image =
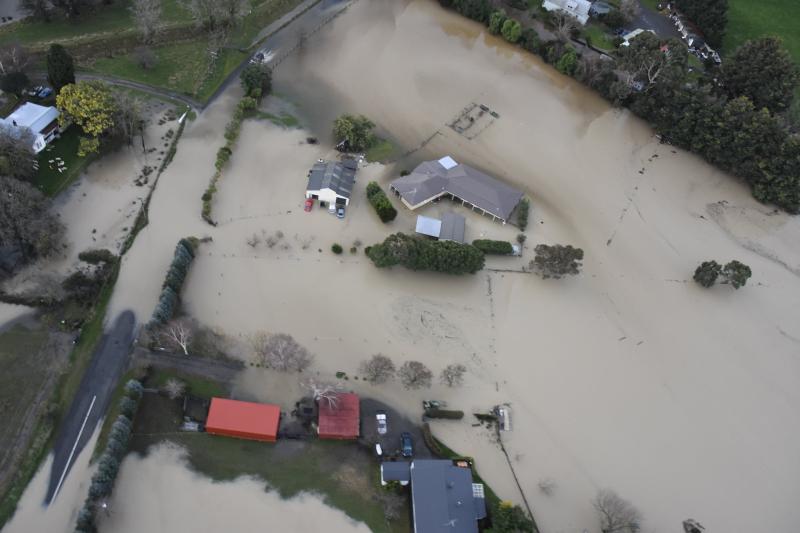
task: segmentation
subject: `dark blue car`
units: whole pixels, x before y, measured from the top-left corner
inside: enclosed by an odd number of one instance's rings
[[[401,452],[404,457],[412,457],[414,452],[413,451],[413,440],[411,434],[407,432],[403,432],[400,438],[401,448]]]

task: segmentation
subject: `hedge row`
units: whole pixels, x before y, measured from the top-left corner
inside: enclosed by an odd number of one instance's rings
[[[196,240],[188,238],[182,238],[176,246],[173,259],[162,286],[162,291],[158,302],[151,318],[150,325],[156,325],[165,324],[173,317],[178,307],[179,295],[187,274],[195,255]]]
[[[446,419],[459,420],[464,418],[464,412],[459,410],[449,410],[434,408],[425,410],[425,416],[435,419]]]
[[[398,264],[413,270],[427,270],[455,274],[474,273],[483,268],[484,264],[484,256],[483,252],[471,245],[448,241],[434,241],[413,237],[399,232],[386,238],[383,243],[376,244],[364,250],[368,256],[378,268],[390,267]]]
[[[239,102],[231,120],[226,126],[225,132],[226,144],[217,151],[217,155],[215,163],[215,172],[212,177],[207,188],[202,196],[202,218],[211,225],[216,225],[211,216],[212,204],[214,195],[217,191],[217,184],[222,174],[222,170],[232,155],[237,140],[241,131],[241,127],[245,118],[254,112],[258,104],[256,99],[249,96],[244,96]]]
[[[509,255],[513,253],[513,248],[511,243],[507,241],[484,239],[479,239],[472,242],[471,244],[486,254],[505,255]]]
[[[106,446],[98,462],[98,468],[92,478],[87,499],[78,514],[75,529],[76,533],[93,533],[97,531],[96,522],[96,511],[100,503],[110,497],[122,461],[126,455],[132,430],[132,426],[143,392],[143,385],[138,380],[129,380],[125,386],[125,394],[121,399],[119,404],[120,414],[111,427]]]
[[[517,207],[517,225],[521,231],[525,231],[528,223],[530,204],[529,200],[523,197]]]
[[[395,219],[397,215],[397,211],[393,206],[389,199],[379,185],[374,180],[368,183],[366,190],[367,197],[369,201],[374,208],[382,222],[386,223]]]

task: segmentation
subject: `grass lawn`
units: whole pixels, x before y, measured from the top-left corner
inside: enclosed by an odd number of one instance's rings
[[[589,24],[584,29],[584,34],[591,42],[592,46],[605,50],[611,50],[615,49],[613,42],[613,36],[607,32],[603,26],[596,24]]]
[[[227,388],[216,382],[211,380],[175,371],[158,369],[148,378],[147,387],[158,388],[162,388],[169,379],[176,379],[185,383],[188,391],[192,395],[208,399],[215,396],[227,397],[229,392]]]
[[[365,156],[368,162],[378,162],[387,160],[394,150],[394,145],[390,142],[384,139],[378,139],[373,146],[366,151]]]
[[[38,154],[39,169],[32,183],[47,196],[54,197],[75,181],[94,156],[79,157],[77,153],[80,135],[77,127],[72,126],[62,133],[60,138],[52,143]],[[62,159],[67,170],[61,173],[57,171],[56,158]],[[50,163],[51,159],[55,163]]]
[[[93,12],[85,14],[74,21],[56,17],[49,22],[26,20],[22,20],[0,28],[0,44],[14,41],[29,45],[76,40],[90,40],[101,34],[129,32],[135,31],[130,10],[131,0],[118,0],[110,5],[103,5]],[[169,25],[188,25],[188,17],[179,0],[162,0],[162,20]]]
[[[278,126],[282,126],[288,128],[294,128],[299,126],[299,120],[294,116],[288,113],[282,112],[280,116],[275,115],[267,112],[258,111],[254,116],[255,118],[260,119],[269,120]]]
[[[761,36],[776,35],[783,39],[784,44],[798,64],[800,64],[800,3],[796,0],[761,0],[757,2],[750,0],[729,0],[728,27],[723,43],[723,51],[729,54],[738,46],[750,39]]]
[[[398,519],[387,524],[382,505],[378,499],[386,495],[386,491],[380,487],[378,465],[369,452],[352,442],[311,440],[305,441],[282,440],[277,443],[266,443],[215,436],[203,433],[177,433],[176,429],[181,420],[180,402],[148,392],[144,397],[135,421],[131,449],[144,454],[150,446],[166,440],[179,444],[187,450],[189,464],[192,469],[217,481],[231,481],[245,474],[261,478],[284,498],[289,498],[301,492],[313,492],[323,497],[327,504],[342,510],[353,519],[365,522],[373,532],[410,531],[408,504],[405,498]],[[165,379],[156,375],[152,380]],[[147,386],[151,388],[154,384],[149,380]]]

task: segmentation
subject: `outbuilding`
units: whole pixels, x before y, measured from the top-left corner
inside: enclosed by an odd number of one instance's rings
[[[35,153],[39,153],[53,140],[60,134],[59,118],[60,114],[56,107],[47,107],[28,102],[19,107],[5,119],[0,119],[0,123],[11,129],[12,132],[21,132],[28,129],[32,134],[34,139],[31,147]]]
[[[342,206],[349,205],[358,163],[354,160],[349,159],[342,161],[327,161],[321,160],[316,163],[309,172],[305,198],[321,201],[331,205]]]
[[[321,439],[348,440],[356,440],[360,434],[360,399],[356,393],[335,393],[328,396],[320,398],[318,404],[318,434]]]
[[[240,401],[216,397],[212,399],[205,425],[207,433],[245,439],[272,442],[277,441],[277,436],[280,417],[280,407],[276,405]]]

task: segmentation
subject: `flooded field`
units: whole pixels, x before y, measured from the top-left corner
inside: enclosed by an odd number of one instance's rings
[[[255,479],[243,477],[231,482],[216,483],[191,471],[186,467],[183,453],[178,446],[163,445],[154,449],[144,458],[134,455],[129,456],[122,466],[113,497],[109,504],[110,513],[99,520],[100,531],[119,533],[148,531],[180,533],[234,531],[244,533],[269,531],[329,531],[340,533],[370,531],[366,526],[352,521],[343,513],[327,506],[317,497],[311,494],[302,494],[285,501],[275,492],[265,491],[263,482]]]
[[[304,129],[285,129],[268,121],[247,121],[214,203],[215,228],[200,220],[200,197],[213,171],[214,155],[241,89],[233,87],[186,129],[174,161],[162,177],[150,207],[150,222],[125,258],[110,315],[132,308],[141,322],[150,316],[177,239],[189,235],[214,239],[201,247],[182,295],[185,309],[199,320],[240,340],[245,359],[248,336],[258,331],[290,333],[317,356],[311,372],[331,381],[338,370],[357,376],[358,362],[379,351],[400,362],[422,360],[436,373],[448,363],[464,363],[469,371],[463,388],[408,392],[395,383],[378,389],[352,379],[342,385],[393,404],[417,418],[422,397],[441,399],[469,414],[505,402],[511,403],[515,428],[503,437],[513,466],[543,532],[577,533],[600,529],[590,502],[598,488],[611,487],[643,511],[645,531],[677,531],[682,520],[695,517],[710,531],[792,531],[800,521],[800,466],[795,457],[800,444],[800,379],[798,307],[800,303],[800,222],[756,203],[744,186],[689,154],[658,143],[647,126],[539,62],[430,1],[373,0],[357,2],[275,70],[275,89],[295,106]],[[362,248],[394,231],[412,231],[414,216],[398,205],[400,216],[387,226],[380,223],[365,200],[364,187],[371,178],[386,184],[403,169],[446,154],[516,184],[531,197],[533,208],[524,258],[491,260],[488,266],[519,271],[536,243],[569,243],[586,251],[583,273],[574,279],[542,280],[529,274],[485,271],[472,276],[455,277],[373,268]],[[160,449],[153,460],[129,459],[122,472],[108,531],[178,529],[186,513],[195,529],[223,517],[256,516],[276,503],[250,480],[215,485],[186,471],[178,453]],[[364,113],[398,146],[398,154],[426,145],[392,164],[362,166],[345,220],[317,209],[307,214],[301,209],[307,171],[318,157],[331,157],[330,124],[342,112]],[[464,422],[434,423],[433,432],[457,451],[474,456],[482,475],[503,498],[522,501],[505,459],[487,431]],[[751,284],[736,292],[727,285],[704,291],[690,280],[697,263],[739,259],[753,268]],[[500,118],[470,140],[446,126],[474,102],[496,110]],[[513,240],[518,231],[465,212],[468,238],[483,236]],[[248,369],[233,392],[240,397],[270,398],[261,370]],[[339,522],[336,513],[311,497],[280,503]],[[150,509],[154,523],[128,522],[138,509]],[[537,488],[543,478],[553,478],[557,487],[549,497]],[[178,512],[192,501],[225,501]],[[429,215],[453,207],[443,203],[419,211]],[[150,485],[145,473],[158,470],[161,485]],[[346,248],[340,257],[329,252],[334,241]],[[175,517],[159,514],[168,504],[174,501]],[[296,531],[315,531],[314,523],[296,524]],[[308,135],[319,136],[320,145],[305,144]],[[356,240],[362,243],[355,255],[347,251]],[[255,233],[261,244],[246,244]]]

